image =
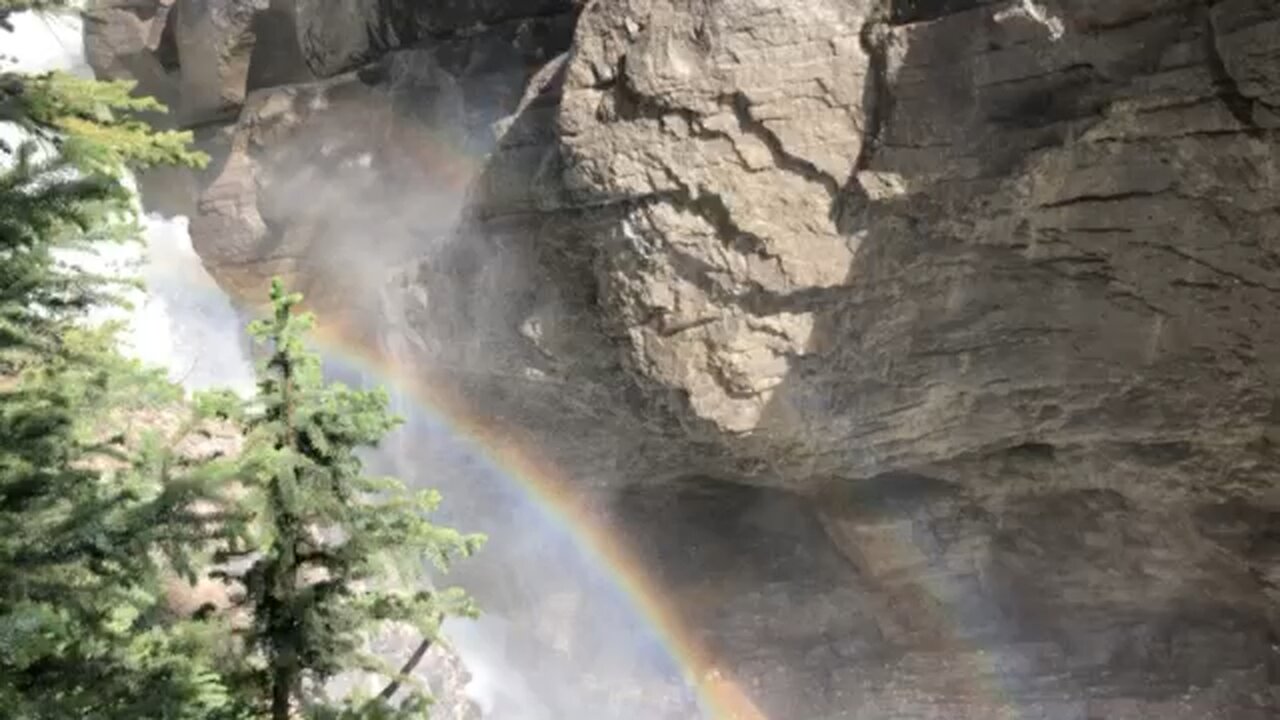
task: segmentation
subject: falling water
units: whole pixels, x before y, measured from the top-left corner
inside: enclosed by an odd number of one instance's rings
[[[242,393],[252,391],[253,377],[238,313],[202,266],[189,240],[186,217],[167,218],[149,213],[141,218],[143,242],[104,246],[91,253],[67,253],[67,261],[94,264],[94,270],[121,277],[141,276],[147,289],[126,293],[129,309],[104,311],[95,318],[125,321],[124,351],[148,364],[166,369],[172,379],[192,391],[226,386]],[[21,13],[13,17],[14,32],[0,36],[0,51],[9,58],[6,67],[32,72],[60,70],[88,77],[93,75],[85,61],[79,20],[69,16]],[[12,125],[0,130],[12,144],[21,134]]]

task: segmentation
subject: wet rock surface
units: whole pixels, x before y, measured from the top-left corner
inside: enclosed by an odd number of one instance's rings
[[[604,503],[723,667],[776,718],[1269,718],[1280,710],[1280,494],[1276,458],[1280,328],[1280,10],[1270,0],[1017,0],[613,0],[540,2],[176,3],[106,11],[89,30],[90,57],[100,74],[137,77],[144,89],[187,109],[215,163],[187,186],[196,248],[226,288],[252,295],[272,272],[290,274],[323,310],[361,328],[366,341],[450,385],[483,420],[533,448]]]

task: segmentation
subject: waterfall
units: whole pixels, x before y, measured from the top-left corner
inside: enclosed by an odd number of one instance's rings
[[[245,394],[253,390],[253,371],[239,315],[202,265],[191,244],[185,216],[168,218],[153,213],[142,216],[142,242],[105,246],[91,253],[64,253],[65,259],[117,277],[141,276],[146,289],[125,293],[130,308],[100,311],[93,320],[119,319],[125,322],[124,352],[148,364],[165,369],[171,379],[190,391],[226,387]],[[19,13],[11,18],[15,31],[2,37],[8,68],[31,72],[60,70],[87,77],[93,76],[85,60],[79,19],[71,16]],[[0,129],[0,135],[12,145],[21,140],[21,132],[9,124]]]
[[[126,338],[128,350],[142,361],[165,368],[173,380],[189,390],[229,388],[246,395],[254,390],[254,375],[242,318],[205,269],[192,247],[185,217],[166,218],[152,214],[144,219],[145,247],[137,250],[144,255],[141,265],[145,289],[135,301]]]
[[[452,720],[474,717],[476,706],[487,720],[614,720],[688,718],[698,716],[683,680],[614,585],[605,567],[584,557],[579,543],[541,516],[511,480],[480,469],[476,458],[407,396],[390,387],[394,406],[409,422],[366,458],[372,472],[392,472],[414,486],[443,486],[445,511],[440,520],[468,531],[479,525],[494,529],[490,550],[482,551],[483,568],[470,574],[489,590],[530,609],[517,620],[490,611],[477,621],[449,620],[443,632],[469,675],[464,697],[443,697],[431,717]],[[143,242],[112,247],[75,261],[92,264],[95,270],[141,275],[146,288],[130,295],[131,308],[103,315],[125,321],[124,352],[161,369],[189,391],[225,386],[246,394],[252,392],[254,375],[242,317],[207,272],[192,247],[185,217],[143,216]],[[17,32],[4,38],[6,54],[24,71],[62,69],[88,76],[78,19],[20,14],[11,18]],[[423,664],[435,688],[462,683],[455,657],[447,653]],[[386,382],[331,356],[325,362],[326,375],[359,387]],[[401,638],[378,639],[396,660],[403,655]],[[0,137],[15,140],[14,128],[0,127]],[[478,596],[483,611],[487,598]]]
[[[91,253],[67,253],[65,259],[104,274],[143,279],[144,288],[124,294],[128,308],[97,311],[92,321],[123,320],[122,351],[144,363],[164,369],[170,378],[189,392],[217,388],[230,388],[244,395],[254,391],[254,372],[245,331],[245,320],[206,270],[192,246],[186,217],[166,217],[152,213],[141,216],[142,242],[102,247]],[[441,697],[434,716],[449,720],[473,717],[468,700],[493,720],[550,720],[551,716],[538,703],[531,688],[501,659],[505,621],[495,617],[475,622],[449,621],[444,632],[457,645],[471,679],[464,689],[468,697]],[[85,76],[93,74],[85,63],[79,21],[65,16],[40,16],[23,12],[12,17],[15,33],[5,37],[6,68],[32,72],[62,70]],[[435,689],[457,693],[458,687],[441,688],[442,684],[463,682],[450,658],[437,655],[422,664]],[[385,464],[384,458],[407,456],[406,436],[403,432],[370,460],[372,465]],[[0,138],[14,146],[24,138],[15,126],[4,124],[0,126]],[[417,643],[416,638],[391,638],[391,650],[406,650]],[[402,395],[393,394],[394,409],[405,415],[410,409]],[[370,385],[376,378],[355,378],[355,385]],[[514,710],[495,715],[497,709],[505,706]]]

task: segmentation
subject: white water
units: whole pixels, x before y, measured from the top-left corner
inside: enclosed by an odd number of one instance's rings
[[[218,387],[230,388],[245,395],[253,391],[254,375],[244,335],[242,319],[205,269],[192,247],[185,217],[168,218],[152,215],[145,218],[145,261],[141,270],[147,289],[135,305],[127,338],[131,352],[144,362],[166,368],[171,378],[189,390],[203,390]]]
[[[80,20],[70,16],[39,15],[25,12],[12,15],[10,20],[15,32],[0,34],[0,54],[5,58],[0,63],[0,67],[33,73],[61,70],[88,77],[93,75],[85,62]]]
[[[144,362],[165,369],[172,379],[192,391],[226,386],[244,394],[253,391],[253,371],[244,342],[240,317],[202,265],[191,244],[185,217],[166,218],[152,213],[142,218],[143,242],[104,247],[94,254],[66,254],[63,259],[80,264],[92,264],[96,271],[112,273],[120,277],[141,276],[147,290],[128,293],[130,310],[101,312],[97,319],[121,319],[127,323],[123,339],[126,353]],[[0,35],[0,53],[6,57],[0,67],[31,72],[61,70],[90,78],[92,72],[85,63],[79,18],[22,13],[13,17],[14,33]],[[0,127],[0,137],[13,145],[21,139],[22,133],[11,124]]]

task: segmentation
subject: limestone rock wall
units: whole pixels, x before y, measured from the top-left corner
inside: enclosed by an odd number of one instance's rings
[[[394,2],[159,0],[145,9],[103,9],[88,38],[94,67],[168,99],[216,157],[207,173],[148,191],[190,211],[197,248],[225,287],[251,295],[271,273],[289,273],[324,311],[362,328],[369,343],[448,382],[487,420],[538,449],[604,502],[718,656],[776,718],[1270,718],[1280,711],[1280,483],[1277,478],[1280,270],[1280,7],[1270,0],[655,0]]]

